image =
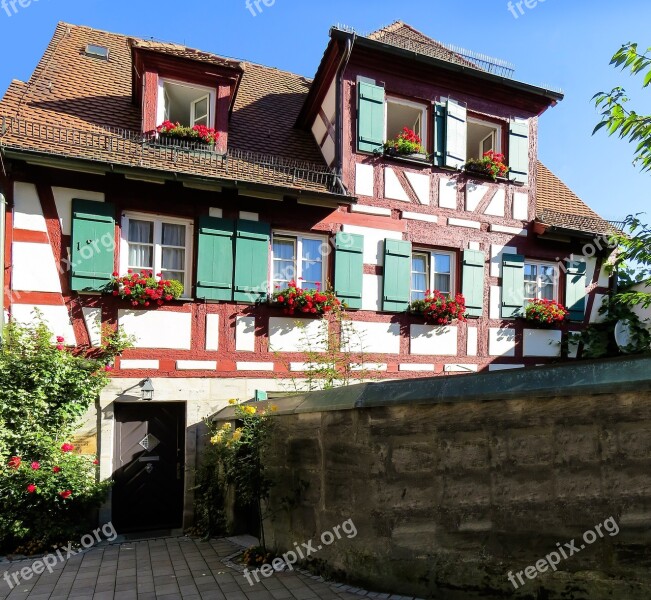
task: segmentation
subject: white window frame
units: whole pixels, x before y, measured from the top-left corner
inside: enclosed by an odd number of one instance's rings
[[[388,104],[398,104],[420,109],[421,111],[421,132],[419,135],[421,139],[421,145],[426,152],[428,139],[427,137],[428,132],[427,105],[416,101],[412,101],[388,95],[385,96],[384,115],[385,124],[384,125],[385,135],[384,133],[385,140],[388,140]]]
[[[302,276],[302,242],[306,239],[320,242],[323,247],[328,247],[328,236],[301,233],[284,230],[272,230],[270,253],[269,284],[269,289],[275,292],[274,267],[274,255],[273,251],[275,238],[293,239],[295,243],[295,278],[297,285],[301,283],[300,279]],[[327,286],[327,272],[329,252],[326,254],[322,254],[322,264],[321,289],[324,290]]]
[[[527,265],[551,267],[554,269],[555,277],[554,275],[553,296],[552,300],[557,301],[559,300],[559,279],[560,273],[558,263],[551,261],[534,260],[525,258],[525,270]],[[525,306],[533,300],[541,299],[541,289],[540,274],[538,274],[536,283],[537,287],[536,294],[536,298],[531,299],[526,297],[526,272],[525,274],[525,296],[524,300]]]
[[[191,103],[190,112],[190,116],[191,126],[196,125],[197,120],[206,117],[209,124],[211,121],[211,110],[210,103],[211,99],[210,94],[206,94]],[[197,117],[196,112],[196,104],[202,101],[207,99],[207,114],[202,116]]]
[[[159,125],[170,116],[166,106],[166,99],[165,84],[168,83],[202,91],[209,97],[208,105],[209,117],[209,127],[214,129],[215,125],[214,107],[216,95],[216,89],[204,86],[191,84],[184,82],[171,79],[164,79],[160,78],[158,84],[157,120],[157,125]],[[190,103],[190,113],[191,121],[188,126],[193,126],[192,119],[194,115],[194,103]],[[199,99],[203,99],[205,96]]]
[[[498,153],[502,153],[502,125],[490,121],[475,117],[467,116],[467,123],[469,124],[473,123],[494,128],[496,131],[492,133],[480,140],[478,149],[480,159],[483,155],[483,142],[492,135],[495,136],[494,143],[494,152]]]
[[[456,295],[456,268],[457,254],[452,251],[415,248],[412,251],[412,259],[414,254],[429,255],[429,260],[427,266],[427,276],[430,292],[435,290],[434,284],[436,274],[435,267],[435,257],[438,255],[444,255],[450,257],[450,287],[449,294]],[[413,295],[414,291],[411,278],[413,272],[410,267],[410,300],[414,300]]]
[[[194,226],[193,220],[173,217],[157,213],[151,213],[131,211],[125,211],[121,217],[120,254],[119,260],[120,268],[120,275],[126,275],[128,268],[128,252],[129,244],[128,237],[129,219],[154,222],[153,240],[154,248],[154,266],[153,271],[154,275],[161,272],[162,256],[162,223],[186,225],[184,283],[183,298],[191,298],[193,275],[192,262],[193,258]]]

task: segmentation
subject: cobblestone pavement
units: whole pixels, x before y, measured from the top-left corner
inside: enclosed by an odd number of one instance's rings
[[[251,587],[241,572],[225,564],[225,559],[242,549],[230,541],[223,539],[206,542],[184,538],[163,538],[114,544],[93,548],[57,564],[51,574],[47,571],[16,584],[12,574],[31,567],[37,559],[0,564],[0,600],[136,600],[155,600],[360,600],[365,597],[398,599],[403,597],[364,592],[347,586],[330,584],[302,573],[290,572],[276,573]],[[7,579],[13,584],[13,589],[7,584]]]

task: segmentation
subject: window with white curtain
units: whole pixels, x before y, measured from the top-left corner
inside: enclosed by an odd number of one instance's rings
[[[525,305],[533,300],[558,300],[558,295],[557,291],[558,273],[557,264],[550,263],[526,260],[524,267],[525,291]]]
[[[122,220],[122,237],[120,267],[123,275],[129,270],[138,271],[150,271],[155,275],[160,273],[164,279],[175,279],[184,285],[184,296],[189,297],[191,289],[192,226],[192,221],[183,219],[137,213],[124,213]]]
[[[424,300],[427,290],[438,291],[444,294],[454,294],[454,286],[455,254],[450,252],[434,251],[414,251],[412,255],[411,284],[411,301]]]
[[[286,287],[290,281],[295,280],[298,286],[303,289],[325,288],[325,262],[323,254],[327,244],[326,238],[278,233],[274,233],[272,243],[272,281],[273,289]]]

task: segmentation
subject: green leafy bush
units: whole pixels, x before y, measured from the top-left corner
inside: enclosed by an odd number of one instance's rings
[[[120,331],[105,332],[104,345],[90,357],[75,354],[66,349],[63,337],[55,338],[37,314],[34,326],[25,326],[13,322],[6,327],[0,349],[0,387],[3,391],[0,406],[0,552],[37,552],[47,549],[53,544],[74,540],[79,532],[86,532],[88,512],[102,500],[108,485],[99,483],[95,458],[76,454],[70,440],[77,424],[106,384],[113,359],[131,343]]]

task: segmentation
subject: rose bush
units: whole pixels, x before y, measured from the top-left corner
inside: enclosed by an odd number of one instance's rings
[[[0,553],[18,551],[30,553],[46,550],[53,544],[75,539],[88,528],[88,515],[105,495],[108,485],[98,483],[96,458],[77,454],[70,440],[80,419],[96,399],[108,380],[106,368],[130,343],[120,331],[105,332],[104,343],[91,357],[76,354],[66,349],[64,338],[53,336],[37,315],[35,326],[24,326],[12,322],[6,327],[0,349],[0,385],[3,391],[0,406]]]

